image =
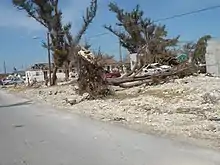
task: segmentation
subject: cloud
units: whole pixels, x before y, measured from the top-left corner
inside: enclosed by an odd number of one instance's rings
[[[12,6],[10,7],[0,6],[0,27],[4,27],[14,29],[23,29],[29,31],[36,31],[43,30],[43,26],[41,25],[37,22],[31,18],[27,16],[27,14],[21,11],[15,10],[17,9]]]
[[[41,24],[37,22],[32,18],[28,17],[26,13],[23,11],[18,11],[14,6],[10,5],[6,4],[8,5],[0,5],[0,27],[4,27],[8,28],[21,30],[21,29],[25,30],[30,33],[38,31],[42,31],[45,29],[44,28]],[[82,19],[82,16],[85,11],[86,7],[90,4],[90,0],[83,0],[79,1],[75,0],[66,0],[64,4],[64,2],[60,4],[63,14],[63,23],[67,23],[71,22],[72,24],[73,32],[74,30],[75,32],[78,27],[79,23]]]

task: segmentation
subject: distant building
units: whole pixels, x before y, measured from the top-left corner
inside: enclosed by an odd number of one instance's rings
[[[27,84],[29,80],[30,82],[34,80],[37,80],[37,82],[42,82],[46,80],[49,76],[49,67],[48,63],[37,63],[39,64],[35,64],[29,68],[25,71],[25,79]],[[60,68],[59,68],[56,74],[58,80],[59,80],[63,81],[65,78],[65,74],[64,69]],[[51,73],[52,75],[53,71],[54,64],[50,64],[52,65],[51,69]]]
[[[106,59],[104,56],[101,62],[104,66],[104,69],[110,72],[112,72],[113,69],[119,67],[119,62],[114,59],[113,57],[111,58],[112,57],[107,57]]]
[[[210,73],[216,76],[220,76],[220,40],[214,39],[212,39],[207,42],[207,46],[205,58],[206,60],[206,72],[209,73]]]
[[[38,81],[36,82],[41,82],[45,81],[46,77],[46,75],[45,75],[43,70],[26,70],[25,75],[25,82],[28,83],[28,81],[31,82],[34,80]]]

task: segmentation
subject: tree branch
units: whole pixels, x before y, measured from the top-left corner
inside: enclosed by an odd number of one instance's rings
[[[89,6],[86,10],[86,13],[84,17],[83,15],[83,22],[84,22],[81,29],[80,30],[77,34],[74,41],[74,45],[77,45],[80,41],[83,35],[87,29],[90,23],[92,23],[93,20],[96,15],[97,9],[97,0],[92,0],[90,4],[90,8]]]

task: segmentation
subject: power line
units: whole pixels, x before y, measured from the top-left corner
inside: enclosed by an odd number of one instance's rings
[[[95,38],[101,36],[106,35],[111,33],[106,32],[104,33],[102,33],[91,36],[87,39],[90,39]]]
[[[210,10],[214,10],[215,9],[220,8],[220,5],[215,5],[217,6],[213,6],[201,9],[188,12],[180,14],[177,14],[169,17],[158,19],[152,22],[156,22],[163,21],[173,19],[185,16],[194,14]]]
[[[177,18],[185,16],[194,14],[203,12],[216,9],[219,8],[220,8],[220,5],[216,5],[214,6],[213,6],[201,9],[195,10],[188,12],[180,14],[177,14],[169,17],[157,19],[154,21],[152,22],[157,22],[164,21]],[[103,33],[102,33],[94,35],[88,38],[89,39],[94,38],[105,35],[110,34],[107,32]]]

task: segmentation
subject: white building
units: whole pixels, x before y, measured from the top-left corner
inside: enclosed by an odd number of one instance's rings
[[[130,67],[132,71],[133,69],[134,68],[137,61],[137,53],[132,53],[134,54],[130,54],[130,65],[132,67]]]
[[[207,42],[206,55],[205,54],[206,61],[206,72],[209,73],[210,73],[216,76],[220,76],[220,40],[214,39],[212,39]]]
[[[43,71],[41,70],[27,70],[25,73],[25,82],[28,83],[28,81],[31,82],[34,80],[38,81],[36,82],[41,82],[45,81],[45,76]]]
[[[48,78],[49,76],[49,71],[41,70],[28,70],[26,71],[25,72],[25,83],[28,83],[28,81],[31,82],[34,80],[36,80],[38,82],[44,82],[47,76]],[[64,74],[63,70],[58,70],[58,72],[56,74],[58,80],[60,81],[64,81],[65,79],[65,72]]]

